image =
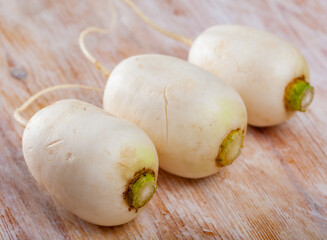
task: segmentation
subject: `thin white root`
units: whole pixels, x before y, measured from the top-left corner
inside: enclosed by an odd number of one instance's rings
[[[72,88],[76,88],[92,90],[100,92],[103,92],[104,90],[100,88],[90,86],[86,85],[74,84],[62,84],[64,85],[51,86],[53,87],[46,88],[40,91],[33,95],[19,107],[16,109],[15,110],[13,114],[14,115],[14,119],[21,125],[24,127],[26,127],[28,120],[21,115],[21,113],[25,110],[37,99],[41,96],[49,92],[60,89]]]
[[[112,13],[111,18],[110,25],[108,29],[106,29],[95,27],[91,27],[87,28],[80,33],[79,38],[79,45],[83,53],[88,60],[97,68],[107,77],[109,77],[111,72],[110,70],[109,70],[94,57],[87,48],[85,44],[85,37],[91,33],[96,32],[104,34],[109,34],[112,30],[115,24],[117,13],[116,15],[116,10],[113,6],[112,9]]]
[[[104,34],[108,34],[109,32],[109,30],[93,27],[89,27],[80,33],[79,40],[79,44],[82,51],[86,58],[97,68],[107,77],[109,77],[111,72],[110,70],[109,70],[94,57],[89,51],[86,47],[85,42],[85,38],[89,33],[94,32],[99,32]]]
[[[191,47],[193,42],[191,39],[185,37],[169,31],[162,28],[157,25],[146,16],[145,15],[132,1],[128,0],[122,0],[142,19],[143,23],[144,22],[156,30],[165,35],[171,38],[183,43],[188,46]]]

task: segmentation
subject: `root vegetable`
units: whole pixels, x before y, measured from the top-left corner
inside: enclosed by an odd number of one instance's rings
[[[262,127],[275,125],[283,122],[293,116],[296,111],[300,111],[304,112],[310,104],[314,95],[314,89],[309,83],[309,72],[307,64],[301,53],[293,46],[289,43],[273,35],[266,32],[239,25],[223,25],[211,27],[198,36],[194,42],[187,38],[161,28],[154,23],[142,13],[140,9],[130,0],[123,0],[143,21],[158,31],[169,37],[177,40],[191,47],[188,60],[192,63],[214,74],[238,91],[245,103],[248,113],[248,120],[249,124]]]
[[[121,119],[115,118],[102,110],[90,104],[76,100],[61,100],[37,112],[28,123],[23,134],[23,152],[28,167],[34,178],[62,205],[68,210],[85,220],[95,224],[109,226],[119,225],[134,219],[152,197],[155,192],[158,168],[158,160],[155,148],[148,136],[140,129],[133,124]]]
[[[150,54],[148,55],[140,55],[128,58],[115,67],[109,78],[105,89],[103,101],[104,109],[118,117],[126,119],[134,123],[146,132],[154,143],[158,152],[161,168],[169,172],[183,177],[194,178],[199,178],[208,176],[219,171],[221,167],[232,163],[240,153],[243,143],[243,139],[247,124],[246,110],[242,100],[236,91],[206,71],[178,58],[161,55]]]
[[[253,29],[248,27],[235,25],[223,25],[210,28],[200,35],[194,42],[189,53],[189,61],[213,73],[238,91],[245,103],[248,113],[248,123],[255,126],[269,126],[278,124],[283,122],[290,118],[297,111],[305,111],[311,102],[313,97],[313,89],[309,83],[309,71],[305,60],[299,51],[293,46],[287,42],[269,33]]]

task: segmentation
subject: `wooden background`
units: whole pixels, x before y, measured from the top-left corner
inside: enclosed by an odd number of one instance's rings
[[[223,23],[237,23],[268,30],[288,40],[298,47],[305,56],[310,67],[312,81],[316,91],[314,102],[306,114],[298,114],[286,123],[276,127],[266,128],[249,128],[243,153],[237,161],[216,175],[201,180],[189,180],[180,178],[161,171],[159,177],[159,187],[157,193],[146,209],[133,222],[117,227],[100,227],[86,223],[63,209],[35,182],[28,170],[23,158],[21,146],[22,127],[13,120],[12,111],[32,94],[43,88],[62,83],[82,83],[104,88],[106,78],[83,57],[77,42],[79,32],[89,26],[108,27],[112,9],[108,0],[87,1],[83,0],[0,0],[0,216],[0,239],[238,239],[327,239],[327,105],[327,0],[296,0],[292,1],[278,0],[233,0],[169,0],[163,1],[135,0],[142,10],[158,24],[193,39],[208,26]],[[87,46],[111,69],[128,56],[144,53],[159,53],[178,56],[186,60],[188,48],[174,40],[168,39],[148,27],[124,4],[117,0],[113,2],[119,14],[115,29],[110,36],[95,34],[87,38]],[[42,98],[25,113],[29,117],[39,109],[56,100],[64,98],[79,98],[101,106],[101,97],[99,93],[73,89],[57,91]]]

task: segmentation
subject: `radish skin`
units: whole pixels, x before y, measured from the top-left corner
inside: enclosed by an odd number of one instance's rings
[[[313,88],[309,86],[309,72],[307,64],[304,58],[298,50],[291,44],[269,33],[243,26],[235,25],[222,25],[212,27],[208,29],[196,38],[191,47],[188,60],[192,63],[216,75],[239,92],[247,108],[249,124],[262,127],[279,124],[290,118],[295,112],[295,110],[303,110],[310,104],[313,96]],[[287,92],[285,92],[289,84],[297,80],[302,80],[308,86],[306,104],[303,109],[300,108],[294,109],[287,104]],[[302,101],[303,95],[302,96],[296,98]]]
[[[309,82],[309,71],[305,60],[299,51],[291,44],[269,33],[244,26],[238,25],[222,25],[211,27],[198,36],[194,42],[190,39],[162,28],[157,25],[150,19],[130,0],[123,0],[139,17],[145,23],[157,31],[190,47],[189,58],[190,62],[214,74],[238,91],[244,101],[248,111],[248,120],[249,124],[260,127],[270,126],[279,124],[285,121],[294,115],[295,111],[305,112],[313,100],[314,94],[314,89]]]
[[[114,118],[99,108],[87,103],[76,100],[61,100],[37,112],[28,123],[25,129],[22,142],[24,156],[28,167],[34,178],[62,205],[68,210],[85,220],[98,225],[111,226],[119,225],[132,220],[139,214],[155,192],[158,169],[158,160],[155,148],[148,136],[140,129],[133,124],[121,119]]]
[[[162,55],[150,54],[131,57],[123,61],[112,71],[105,88],[103,103],[104,109],[116,116],[133,122],[147,133],[156,147],[159,156],[161,168],[176,175],[189,178],[198,178],[205,177],[218,172],[221,167],[229,164],[239,155],[242,145],[247,123],[246,109],[242,100],[236,91],[206,71],[178,58]],[[228,143],[223,152],[234,151],[226,155],[233,159],[221,159],[217,156],[224,141]],[[229,134],[233,131],[237,132],[235,141],[229,141]]]

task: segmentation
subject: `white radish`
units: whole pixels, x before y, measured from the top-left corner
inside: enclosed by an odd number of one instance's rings
[[[148,136],[135,125],[124,120],[113,117],[101,109],[90,104],[76,100],[61,100],[39,111],[31,118],[26,127],[23,136],[23,151],[26,163],[34,178],[64,207],[84,220],[98,225],[111,226],[119,225],[132,220],[137,216],[152,197],[156,189],[156,184],[158,169],[158,160],[155,148]]]
[[[309,72],[307,64],[304,58],[298,50],[289,43],[269,33],[238,25],[223,25],[210,28],[201,34],[194,42],[189,53],[189,61],[213,73],[238,91],[245,103],[248,113],[248,123],[255,126],[269,126],[278,124],[284,122],[294,114],[296,110],[303,111],[308,107],[312,100],[313,96],[313,89],[309,83]]]
[[[291,44],[271,34],[244,26],[234,25],[223,25],[211,27],[198,36],[194,42],[189,39],[161,28],[155,24],[141,12],[139,8],[130,0],[123,0],[126,4],[130,6],[143,21],[158,31],[191,47],[188,60],[192,63],[214,74],[238,91],[247,107],[249,124],[262,127],[275,125],[283,122],[293,116],[296,111],[300,111],[304,112],[310,104],[314,95],[314,89],[309,83],[309,72],[307,64],[301,53]]]
[[[243,138],[246,130],[247,120],[246,110],[243,101],[235,90],[225,84],[212,74],[183,60],[163,55],[151,54],[147,55],[140,55],[128,58],[115,67],[110,76],[105,89],[103,101],[104,109],[118,117],[126,119],[134,123],[147,133],[156,147],[159,156],[161,168],[171,173],[188,178],[198,178],[205,177],[218,172],[220,168],[233,162],[239,156],[243,143]]]

